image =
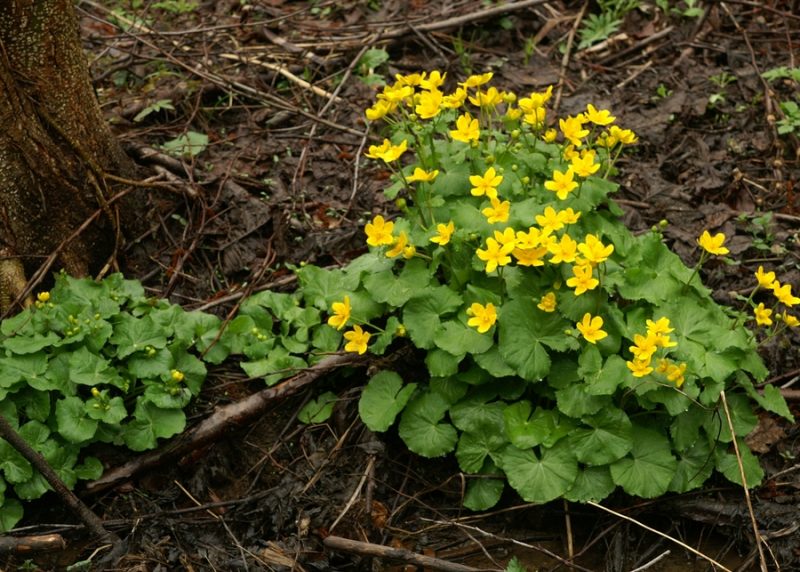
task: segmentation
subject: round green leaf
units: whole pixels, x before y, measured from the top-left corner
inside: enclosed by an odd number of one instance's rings
[[[672,454],[669,440],[663,435],[653,430],[636,426],[633,432],[633,446],[629,455],[610,465],[611,474],[615,483],[620,486],[629,494],[645,498],[652,498],[664,494],[668,489],[677,469],[677,461]]]
[[[414,398],[406,407],[402,414],[398,429],[400,436],[411,451],[428,458],[442,456],[454,450],[458,437],[454,427],[448,423],[442,421],[450,405],[440,393],[428,391]]]
[[[539,457],[531,450],[522,450],[512,446],[507,447],[499,456],[499,464],[508,477],[509,484],[528,502],[545,503],[563,496],[572,486],[578,474],[578,464],[569,447],[563,441],[552,448],[544,450]]]
[[[386,431],[394,422],[396,417],[405,407],[416,387],[414,382],[403,387],[403,381],[397,373],[384,370],[372,377],[362,393],[358,408],[361,419],[370,430],[378,432]]]

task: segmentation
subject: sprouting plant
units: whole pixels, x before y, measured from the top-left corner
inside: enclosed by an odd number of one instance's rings
[[[639,7],[639,0],[598,0],[597,4],[600,10],[598,13],[589,14],[584,20],[579,31],[580,40],[578,48],[582,49],[607,39],[618,31],[625,16],[631,11]]]
[[[151,7],[156,9],[160,9],[169,12],[179,14],[183,14],[192,12],[196,10],[198,6],[198,2],[194,0],[160,0],[160,1],[153,3]]]
[[[698,0],[684,0],[680,1],[670,0],[656,0],[656,5],[666,14],[676,14],[683,17],[692,18],[702,17],[704,11]]]
[[[140,111],[133,119],[134,122],[142,122],[148,115],[164,110],[173,110],[175,109],[170,99],[161,99],[152,103]]]
[[[362,81],[368,85],[384,86],[386,82],[383,76],[374,71],[389,60],[389,55],[383,48],[371,48],[363,54],[357,64],[357,69],[358,75]]]
[[[525,500],[541,503],[560,497],[578,501],[603,498],[617,487],[644,498],[699,487],[715,469],[734,482],[740,481],[736,457],[728,445],[736,437],[750,485],[759,481],[762,471],[741,440],[754,426],[753,402],[792,418],[777,389],[756,392],[751,381],[766,376],[754,338],[742,325],[753,315],[719,307],[698,279],[700,267],[711,257],[727,255],[724,235],[705,232],[698,241],[703,256],[694,270],[686,267],[664,244],[659,229],[635,238],[622,224],[611,195],[617,187],[606,179],[621,151],[637,141],[634,133],[618,126],[611,112],[588,105],[583,114],[548,120],[547,104],[553,89],[521,96],[489,86],[493,74],[470,75],[452,92],[443,92],[444,74],[434,72],[405,75],[384,89],[366,115],[370,122],[387,121],[383,143],[370,146],[367,156],[390,168],[394,180],[384,194],[401,202],[403,215],[390,220],[378,214],[364,228],[370,252],[335,274],[334,283],[351,283],[328,300],[330,328],[344,331],[347,351],[383,353],[389,338],[406,338],[428,370],[405,379],[396,371],[377,372],[364,390],[359,407],[365,425],[377,432],[394,426],[410,450],[426,458],[454,453],[464,473],[497,477],[469,480],[464,505],[483,510],[498,501],[506,480]],[[732,408],[734,435],[720,422],[719,396],[723,389]],[[791,290],[779,286],[789,327],[796,327]],[[766,309],[757,308],[756,320],[764,321]],[[311,283],[300,271],[304,288]]]
[[[665,84],[659,83],[653,96],[651,96],[651,101],[656,102],[667,98],[671,96],[673,92],[672,90],[668,88]]]
[[[464,73],[468,75],[472,73],[472,67],[470,53],[465,42],[459,32],[459,34],[452,39],[453,49],[458,57],[461,68]]]
[[[800,105],[795,101],[784,101],[779,103],[780,108],[784,115],[785,116],[777,121],[777,132],[782,135],[793,133],[796,131],[800,131]]]
[[[708,99],[710,107],[715,108],[726,101],[725,90],[726,87],[737,80],[736,76],[731,74],[726,71],[723,71],[718,74],[709,77],[709,81],[717,87],[718,91],[710,95]]]

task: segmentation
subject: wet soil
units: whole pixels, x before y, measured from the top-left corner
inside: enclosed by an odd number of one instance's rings
[[[702,277],[720,303],[735,303],[730,293],[748,293],[758,264],[769,265],[782,280],[800,288],[798,140],[795,134],[778,134],[783,103],[799,96],[800,84],[787,79],[766,82],[763,72],[797,65],[800,7],[796,0],[704,2],[703,16],[666,15],[646,0],[602,43],[580,50],[574,30],[599,8],[594,2],[511,2],[505,11],[492,2],[395,0],[329,2],[272,0],[204,2],[180,14],[180,2],[119,2],[80,2],[79,13],[97,93],[118,136],[142,165],[174,184],[174,193],[149,192],[148,230],[131,242],[121,261],[128,276],[141,279],[153,294],[225,316],[245,292],[293,286],[288,264],[342,265],[363,251],[362,226],[368,218],[394,208],[382,195],[388,173],[362,160],[364,145],[379,135],[364,132],[363,111],[374,99],[373,79],[435,68],[453,77],[493,70],[496,86],[522,93],[557,84],[557,113],[578,113],[589,103],[608,108],[639,135],[640,142],[619,164],[620,201],[628,227],[641,233],[664,220],[667,242],[691,266],[698,260],[696,238],[703,229],[727,234],[734,264],[710,263]],[[527,505],[510,492],[490,514],[473,514],[459,506],[464,484],[454,460],[420,461],[393,434],[374,436],[358,420],[356,403],[366,377],[358,369],[347,376],[321,380],[306,393],[275,402],[258,420],[195,453],[88,500],[129,545],[119,570],[414,570],[415,566],[325,547],[323,538],[332,535],[398,548],[478,569],[501,569],[515,555],[531,570],[711,570],[706,561],[673,542],[677,539],[732,569],[759,569],[743,492],[720,480],[693,494],[643,501],[616,494],[604,504],[670,538],[593,507],[557,502],[544,506]],[[768,472],[763,485],[752,492],[754,506],[772,552],[765,557],[769,569],[800,570],[800,428],[765,413],[750,441]],[[42,502],[27,523],[39,531],[64,530],[72,550],[34,560],[43,569],[58,569],[88,556],[94,548],[69,524],[71,516]],[[784,389],[795,414],[800,413],[796,382],[800,377],[799,336],[794,332],[767,345],[763,352],[773,383]],[[260,388],[224,366],[212,372],[193,419]],[[147,151],[190,131],[209,135],[207,148],[178,168],[160,155],[145,158]],[[294,416],[308,397],[331,387],[342,397],[330,422],[306,428]],[[390,59],[371,71],[358,64],[366,49],[385,49]],[[103,458],[110,466],[127,458],[118,452]]]

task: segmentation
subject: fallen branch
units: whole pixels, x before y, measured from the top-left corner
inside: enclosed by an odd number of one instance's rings
[[[0,555],[15,554],[21,556],[25,556],[35,553],[61,551],[65,549],[67,544],[64,538],[58,534],[45,534],[47,535],[27,536],[0,536]]]
[[[337,354],[329,357],[280,384],[260,391],[240,401],[216,408],[212,414],[197,425],[178,436],[161,448],[144,454],[124,464],[109,471],[100,478],[89,483],[85,489],[90,493],[96,493],[109,489],[141,472],[161,465],[217,439],[226,431],[242,425],[262,413],[270,403],[277,399],[294,394],[332,369],[366,362],[366,360],[352,354]]]
[[[435,558],[418,554],[403,548],[397,548],[352,540],[336,536],[327,536],[323,542],[326,547],[335,550],[375,557],[401,561],[430,569],[441,570],[445,572],[478,572],[480,569]]]

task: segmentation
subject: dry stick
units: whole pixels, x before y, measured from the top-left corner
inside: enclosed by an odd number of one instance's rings
[[[83,503],[63,482],[57,474],[50,466],[42,454],[35,450],[17,433],[4,416],[0,414],[0,436],[4,439],[38,470],[45,479],[68,506],[98,539],[111,541],[115,545],[120,542],[118,537],[104,528],[102,520]]]
[[[370,455],[367,466],[361,479],[347,503],[339,515],[330,527],[329,530],[331,533],[353,505],[360,494],[363,487],[368,477],[371,473],[374,467],[375,459],[375,455]],[[370,509],[369,505],[367,505],[368,512]]]
[[[480,569],[435,558],[418,554],[403,548],[397,548],[352,540],[336,536],[327,536],[323,541],[324,545],[330,549],[405,562],[431,569],[440,570],[446,572],[479,572]]]
[[[582,7],[574,22],[569,34],[564,54],[562,60],[559,72],[559,80],[553,107],[553,114],[558,115],[566,73],[569,62],[575,35],[585,13],[588,7],[588,1],[586,1]]]
[[[664,558],[671,554],[670,550],[667,550],[661,554],[643,565],[631,570],[630,572],[641,572],[651,567]]]
[[[760,567],[762,572],[767,572],[767,566],[762,544],[766,542],[763,538],[759,531],[750,495],[742,460],[738,446],[735,432],[727,402],[725,390],[722,390],[720,394],[722,406],[726,417],[729,429],[731,433],[734,450],[736,457],[749,514],[760,561]]]
[[[421,518],[421,520],[460,528],[474,531],[486,537],[510,543],[517,546],[537,551],[549,557],[558,561],[562,564],[583,572],[594,572],[569,560],[562,557],[551,551],[540,546],[530,544],[511,538],[502,537],[486,531],[478,527],[461,523],[454,521],[443,521],[433,520],[426,518]],[[725,569],[729,572],[732,571]]]
[[[100,479],[90,482],[85,489],[93,494],[106,490],[144,470],[158,466],[169,460],[184,454],[218,438],[228,429],[246,422],[263,412],[268,405],[276,399],[295,394],[302,388],[310,384],[330,370],[350,365],[366,364],[366,359],[350,354],[336,354],[327,358],[278,385],[260,391],[240,401],[216,408],[212,414],[197,425],[181,434],[160,449],[144,454],[104,474]]]
[[[592,501],[587,501],[587,504],[596,508],[600,509],[620,518],[635,524],[640,527],[664,538],[680,546],[686,550],[704,559],[713,565],[716,566],[725,572],[732,572],[731,570],[715,560],[681,541],[674,538],[664,533],[646,525],[628,516],[601,505]]]
[[[67,546],[65,539],[59,534],[47,534],[36,536],[0,536],[0,554],[16,554],[22,556],[27,556],[33,553],[63,551]]]
[[[567,553],[570,560],[574,560],[574,550],[572,529],[571,522],[571,518],[568,501],[565,499],[563,499],[563,503],[565,514],[565,530],[567,537]]]

